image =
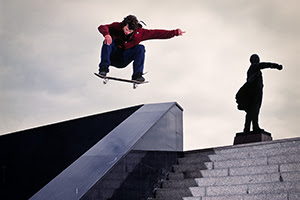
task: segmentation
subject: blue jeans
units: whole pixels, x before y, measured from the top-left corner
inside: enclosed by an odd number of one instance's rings
[[[108,70],[109,66],[114,66],[118,68],[124,68],[128,65],[133,61],[133,74],[137,73],[138,72],[143,73],[144,64],[145,56],[145,49],[144,45],[139,44],[131,48],[126,50],[118,48],[114,43],[113,41],[112,44],[108,45],[103,43],[103,45],[101,51],[101,61],[99,65],[99,68],[103,68]]]

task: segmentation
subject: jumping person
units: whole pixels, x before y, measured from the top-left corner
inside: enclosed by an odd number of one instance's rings
[[[249,133],[251,124],[252,123],[254,133],[255,132],[259,132],[264,130],[259,127],[258,118],[262,102],[263,92],[263,81],[262,74],[261,70],[267,68],[282,70],[284,66],[274,63],[264,62],[260,62],[260,58],[257,54],[253,54],[250,58],[250,62],[251,64],[247,72],[247,81],[241,88],[237,93],[236,98],[238,105],[238,109],[246,111],[245,123],[244,128],[244,133]]]
[[[145,46],[140,44],[141,41],[152,39],[167,39],[171,38],[175,36],[180,36],[185,32],[180,29],[172,30],[160,30],[156,29],[152,30],[144,29],[135,16],[129,15],[121,22],[115,22],[111,24],[105,25],[100,25],[98,28],[99,32],[104,36],[104,40],[101,51],[101,61],[99,65],[99,74],[105,76],[106,76],[109,71],[109,66],[114,66],[118,68],[124,68],[133,61],[133,71],[132,80],[136,80],[141,82],[145,81],[143,74],[145,55]]]

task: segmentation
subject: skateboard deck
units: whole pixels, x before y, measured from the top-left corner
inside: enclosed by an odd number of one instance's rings
[[[108,76],[104,76],[97,73],[94,73],[96,76],[103,79],[103,83],[106,84],[107,84],[109,80],[112,80],[124,82],[131,83],[133,84],[133,88],[136,89],[139,84],[143,84],[148,83],[148,81],[140,82],[135,80],[131,80],[117,77]]]

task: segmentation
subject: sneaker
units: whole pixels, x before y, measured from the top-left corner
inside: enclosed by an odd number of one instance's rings
[[[132,77],[132,81],[133,80],[141,82],[144,82],[145,80],[145,78],[141,75],[144,75],[140,72],[135,73]]]
[[[107,72],[105,71],[101,71],[98,73],[102,76],[106,76],[107,74]]]
[[[108,71],[108,69],[103,67],[100,67],[99,72],[100,75],[105,76],[107,75]]]

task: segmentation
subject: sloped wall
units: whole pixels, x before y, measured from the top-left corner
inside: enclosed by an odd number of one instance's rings
[[[68,166],[100,140],[129,116],[141,107],[142,105],[132,107],[73,120],[31,129],[9,134],[0,136],[0,199],[13,199],[24,200],[29,198],[65,169]]]
[[[96,144],[81,156],[45,186],[30,198],[32,200],[49,199],[58,200],[56,199],[71,200],[79,200],[86,194],[100,181],[123,160],[126,155],[137,146],[136,150],[148,150],[153,141],[152,136],[157,140],[165,141],[154,144],[151,150],[161,151],[166,149],[175,153],[182,152],[182,109],[175,101],[170,103],[148,104],[144,105],[131,115]],[[140,148],[140,141],[145,144],[145,148]],[[92,192],[92,196],[98,192],[96,188],[96,193]],[[147,143],[147,138],[150,139]],[[181,123],[176,125],[177,122]],[[180,137],[177,136],[179,133]]]

